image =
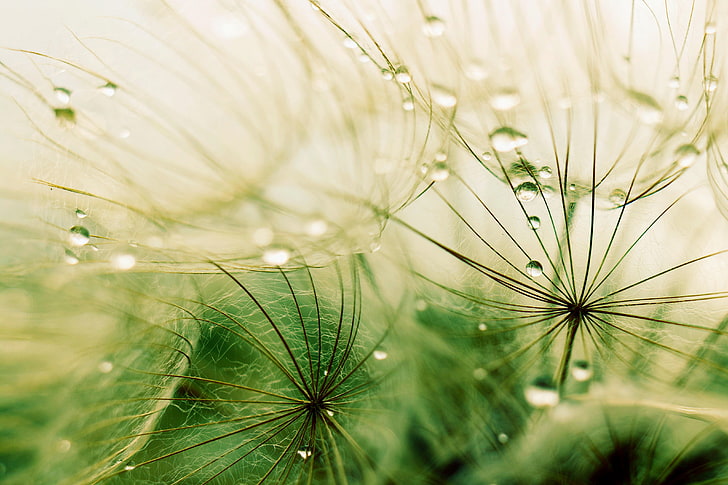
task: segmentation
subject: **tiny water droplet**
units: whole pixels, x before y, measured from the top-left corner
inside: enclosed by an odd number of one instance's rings
[[[487,152],[483,152],[481,156],[484,161],[489,161],[492,159],[492,155],[490,152],[486,151]]]
[[[356,49],[358,46],[356,42],[352,38],[347,36],[343,41],[343,46],[348,49]]]
[[[58,121],[63,124],[70,125],[74,124],[76,120],[76,115],[74,110],[70,108],[55,108],[54,111],[55,116]]]
[[[62,439],[57,442],[56,446],[57,450],[61,453],[65,453],[69,451],[70,450],[72,445],[71,441],[70,441],[66,439]]]
[[[536,261],[537,260],[532,260],[527,263],[526,268],[526,274],[531,277],[540,277],[543,273],[543,268],[540,262]]]
[[[78,247],[86,245],[90,239],[90,234],[88,230],[83,226],[74,226],[69,229],[69,241],[72,246]]]
[[[549,377],[543,376],[535,379],[531,384],[527,386],[524,393],[526,399],[530,405],[536,408],[552,407],[558,404],[560,399],[559,398],[558,390],[552,380]]]
[[[672,76],[668,81],[668,87],[672,88],[673,89],[678,89],[680,86],[680,80],[679,76]]]
[[[87,217],[87,213],[84,211],[80,209],[76,209],[75,212],[76,217],[80,219],[83,219]]]
[[[56,99],[61,105],[66,106],[70,103],[71,97],[71,92],[69,89],[61,87],[55,87],[53,91]]]
[[[438,86],[432,86],[431,90],[431,94],[433,102],[441,107],[446,108],[450,108],[454,107],[457,103],[457,98],[453,92],[446,88]]]
[[[499,152],[507,152],[523,146],[527,144],[528,140],[526,135],[512,128],[503,126],[495,130],[489,135],[490,137],[491,143],[494,149]]]
[[[415,106],[414,101],[412,97],[407,97],[403,100],[402,105],[402,109],[405,111],[413,111]]]
[[[687,168],[691,166],[695,161],[700,154],[700,152],[694,145],[690,144],[685,144],[678,147],[675,151],[676,162],[679,167],[683,168]]]
[[[510,439],[508,435],[505,433],[500,433],[497,438],[498,438],[498,440],[501,444],[505,444],[508,443],[509,439]]]
[[[99,87],[99,91],[105,96],[109,97],[113,97],[116,93],[118,86],[115,84],[111,82],[107,82],[107,83]]]
[[[78,256],[69,249],[65,249],[64,254],[64,260],[67,264],[71,265],[75,265],[79,263],[79,259]]]
[[[653,125],[659,123],[662,119],[663,115],[661,107],[654,98],[644,93],[635,91],[629,91],[628,94],[635,108],[636,114],[640,121],[648,125]]]
[[[572,375],[576,381],[583,382],[588,381],[593,375],[593,371],[588,361],[582,360],[577,360],[573,362],[571,371]]]
[[[443,20],[438,17],[434,16],[429,16],[425,18],[425,21],[422,27],[423,34],[428,37],[433,38],[439,37],[443,35],[445,31],[445,24]]]
[[[265,250],[262,257],[263,261],[268,264],[278,266],[286,264],[289,260],[291,255],[287,249],[274,247]]]
[[[520,202],[527,202],[531,201],[537,197],[539,190],[538,186],[532,182],[524,182],[516,187],[515,192],[516,196]]]
[[[382,246],[380,241],[378,240],[374,240],[376,241],[371,242],[369,246],[369,248],[372,253],[377,252],[382,249],[381,248]]]
[[[625,192],[621,189],[613,189],[609,196],[609,201],[616,206],[623,206],[626,201],[627,196]]]
[[[395,70],[394,75],[394,79],[401,84],[406,84],[411,82],[411,76],[407,68],[403,66],[398,66]]]
[[[312,451],[308,449],[297,450],[297,454],[304,460],[312,456]]]
[[[326,409],[326,413],[329,417],[333,417],[335,415],[334,411],[330,410],[331,409]]]
[[[428,172],[428,177],[431,181],[435,182],[444,181],[449,177],[450,173],[449,168],[447,162],[443,161],[435,161],[431,166]]]
[[[717,88],[718,82],[718,78],[712,75],[708,75],[704,80],[704,83],[705,91],[710,93],[714,92]]]
[[[126,253],[117,253],[111,256],[111,265],[116,269],[124,271],[131,269],[136,265],[136,259],[133,255]]]
[[[478,326],[478,330],[482,332],[487,330],[488,329],[487,324],[483,323],[479,323]]]
[[[319,219],[315,219],[310,221],[306,225],[306,232],[309,236],[314,237],[321,237],[327,232],[328,228],[328,224],[325,220]]]
[[[124,467],[124,471],[131,471],[135,469],[136,467],[135,465],[129,464]]]
[[[416,311],[421,312],[425,311],[427,309],[428,305],[426,301],[422,299],[418,299],[415,303],[415,307]]]
[[[710,35],[715,34],[717,30],[716,25],[716,24],[712,22],[708,22],[705,26],[705,33],[706,35]]]
[[[473,370],[473,378],[476,380],[480,381],[484,380],[487,376],[487,372],[485,369],[481,368],[477,368]]]
[[[98,364],[97,368],[98,368],[99,372],[106,374],[110,373],[113,369],[113,363],[109,361],[103,361]]]
[[[514,108],[521,102],[520,94],[514,89],[507,88],[494,93],[490,100],[490,105],[494,110],[501,111],[509,110]]]
[[[550,166],[543,166],[539,171],[538,176],[539,174],[539,178],[544,179],[548,179],[552,177],[553,172]]]
[[[678,110],[683,111],[687,110],[689,106],[688,98],[684,95],[680,95],[675,98],[675,105]]]
[[[541,224],[541,219],[537,216],[531,216],[529,217],[528,218],[528,224],[530,229],[535,230],[539,229]]]
[[[381,74],[383,79],[387,81],[392,80],[394,77],[394,75],[392,71],[386,68],[381,70]]]
[[[252,234],[252,241],[257,245],[262,247],[267,246],[271,244],[274,238],[274,234],[271,228],[265,227],[261,227],[254,230]]]
[[[554,195],[556,192],[554,188],[552,186],[548,185],[543,186],[542,184],[541,188],[541,192],[544,198],[547,199],[551,199]]]
[[[375,350],[372,355],[373,355],[374,359],[379,360],[383,360],[387,358],[388,357],[388,353],[384,351],[380,350]]]
[[[474,81],[482,81],[488,77],[488,73],[487,69],[481,61],[477,60],[472,60],[465,68],[465,75],[469,80]]]

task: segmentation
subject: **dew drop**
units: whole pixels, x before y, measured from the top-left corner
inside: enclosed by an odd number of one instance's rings
[[[328,229],[328,225],[326,221],[321,219],[315,219],[310,221],[306,225],[306,232],[309,236],[314,237],[321,237],[326,233]]]
[[[79,219],[83,219],[87,217],[87,213],[84,211],[80,209],[76,209],[75,212],[76,217]]]
[[[90,234],[88,230],[83,226],[74,226],[69,229],[69,241],[72,246],[78,247],[86,245],[90,239]]]
[[[614,189],[609,195],[609,201],[616,206],[623,206],[626,201],[627,196],[625,192],[621,189]]]
[[[56,99],[61,105],[66,106],[70,103],[71,97],[71,92],[69,89],[61,87],[55,87],[53,91],[54,91],[54,95]]]
[[[541,192],[544,198],[547,199],[551,199],[554,195],[556,191],[555,190],[552,186],[548,185],[544,186],[541,186]]]
[[[446,88],[437,86],[433,86],[431,89],[431,94],[433,102],[441,107],[446,108],[450,108],[454,107],[457,103],[457,98],[453,92]]]
[[[117,85],[111,82],[107,82],[107,83],[103,85],[98,88],[101,93],[105,96],[109,97],[113,97],[116,94],[118,87]]]
[[[489,161],[492,159],[492,155],[491,153],[486,151],[487,152],[482,153],[481,158],[485,161]]]
[[[543,166],[539,171],[538,176],[539,174],[539,178],[544,179],[548,179],[552,177],[553,172],[550,166]]]
[[[500,127],[492,132],[489,136],[490,136],[491,143],[494,149],[499,152],[507,152],[526,145],[528,142],[527,136],[510,127]]]
[[[388,69],[382,69],[381,72],[382,78],[387,81],[392,80],[394,77],[394,75],[392,71]]]
[[[252,234],[252,241],[257,245],[262,247],[267,246],[271,244],[274,238],[274,233],[270,228],[266,227],[261,227],[254,230]]]
[[[398,66],[395,70],[394,74],[394,78],[398,83],[402,84],[406,84],[411,82],[411,76],[409,72],[406,67],[402,66]]]
[[[429,16],[425,18],[425,20],[422,29],[424,35],[431,38],[441,37],[445,31],[445,24],[443,20],[438,17],[434,16]]]
[[[64,260],[67,264],[71,265],[75,265],[79,263],[79,259],[75,253],[74,253],[69,249],[65,249],[64,256]]]
[[[99,363],[97,367],[99,371],[100,372],[106,374],[110,373],[113,369],[113,365],[114,364],[109,361],[104,361]]]
[[[476,380],[480,381],[484,380],[487,376],[488,375],[486,370],[482,368],[477,368],[473,370],[473,378]]]
[[[356,42],[352,38],[347,36],[343,41],[343,46],[348,49],[356,49],[358,46]]]
[[[593,376],[593,372],[591,367],[587,361],[583,360],[577,360],[573,362],[571,372],[572,375],[576,381],[583,382],[588,381]]]
[[[431,166],[428,172],[428,177],[431,181],[435,182],[444,181],[449,177],[450,173],[449,168],[447,162],[443,161],[435,161]]]
[[[481,61],[477,60],[472,60],[465,68],[465,75],[469,80],[474,81],[482,81],[488,77],[488,72],[486,68]]]
[[[69,440],[65,439],[61,439],[56,443],[56,447],[57,449],[60,453],[64,453],[68,452],[71,448],[72,444]]]
[[[371,242],[369,246],[369,248],[372,253],[377,252],[382,249],[381,248],[382,246],[380,241],[378,240],[374,240],[376,241]]]
[[[308,449],[302,449],[297,451],[297,454],[304,460],[312,456],[312,451]]]
[[[422,299],[418,299],[415,303],[415,307],[416,311],[421,312],[425,311],[427,309],[428,305],[426,301]]]
[[[541,225],[541,221],[539,217],[537,216],[532,216],[528,217],[528,225],[530,229],[535,230],[539,229]]]
[[[131,269],[136,265],[136,259],[133,255],[126,253],[118,253],[111,256],[111,265],[116,269],[124,271]]]
[[[414,101],[412,97],[408,97],[403,100],[402,105],[402,109],[405,111],[413,111],[415,106]]]
[[[265,263],[272,265],[278,266],[286,264],[290,258],[290,253],[287,249],[275,247],[273,248],[269,248],[264,251],[262,258]]]
[[[629,91],[628,94],[635,108],[636,114],[642,123],[649,125],[653,125],[659,123],[662,119],[663,115],[661,106],[650,96],[644,93],[633,91]]]
[[[543,273],[543,268],[540,262],[532,260],[527,263],[526,268],[526,274],[531,277],[540,277]]]
[[[718,78],[712,75],[710,75],[705,78],[704,83],[705,91],[710,93],[714,92],[717,88],[718,80]]]
[[[518,91],[511,89],[504,89],[495,93],[494,93],[490,100],[490,105],[494,110],[503,111],[509,110],[515,108],[520,103],[521,99]]]
[[[379,360],[383,360],[387,358],[388,356],[387,352],[380,350],[375,350],[372,355],[373,355],[374,359]]]
[[[486,331],[488,329],[487,324],[483,323],[479,323],[478,326],[478,330],[482,332]]]
[[[700,152],[694,145],[690,144],[685,144],[678,147],[675,151],[676,162],[679,167],[683,168],[687,168],[691,166],[695,161],[700,154]]]
[[[531,201],[537,197],[539,190],[538,186],[532,182],[524,182],[517,186],[515,190],[515,194],[519,201],[523,202],[527,202]]]
[[[509,436],[505,433],[500,433],[497,438],[500,443],[502,444],[506,444],[510,440]]]
[[[58,121],[64,124],[70,125],[75,123],[76,119],[76,115],[74,110],[70,108],[58,108],[54,110],[55,117]]]
[[[668,83],[668,87],[672,88],[673,89],[678,89],[680,86],[680,79],[678,76],[674,76],[669,79]]]
[[[715,23],[709,22],[705,24],[705,31],[704,31],[706,35],[711,35],[716,33],[717,29]]]
[[[131,471],[135,469],[136,467],[136,466],[129,464],[131,465],[127,465],[124,467],[124,471]]]
[[[329,417],[333,417],[335,415],[334,411],[330,410],[331,409],[326,409],[326,413]]]
[[[688,109],[689,105],[688,99],[685,95],[680,95],[675,98],[675,107],[680,111],[684,111]]]
[[[557,388],[549,377],[543,376],[535,379],[531,384],[527,386],[524,392],[526,399],[530,405],[536,408],[553,407],[559,403],[559,396]]]

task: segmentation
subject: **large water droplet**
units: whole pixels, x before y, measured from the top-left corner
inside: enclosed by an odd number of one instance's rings
[[[398,82],[402,84],[406,84],[411,82],[411,76],[407,68],[403,66],[398,66],[395,70],[394,75],[394,79]]]
[[[531,277],[540,277],[543,273],[543,268],[540,262],[532,260],[527,263],[526,268],[526,274]]]
[[[539,217],[537,216],[532,216],[528,217],[528,224],[530,229],[535,230],[539,229],[541,225],[541,221]]]
[[[653,125],[658,123],[662,120],[663,114],[661,106],[657,102],[656,100],[647,94],[635,91],[629,91],[628,93],[631,100],[635,107],[636,114],[640,121],[648,125]]]
[[[124,271],[128,270],[132,268],[136,265],[136,259],[133,255],[126,253],[117,253],[111,256],[111,265],[116,269]]]
[[[622,206],[626,202],[627,194],[621,189],[613,189],[609,196],[609,201],[616,206]]]
[[[675,107],[680,111],[684,111],[688,109],[689,105],[688,99],[685,95],[680,95],[675,98]]]
[[[69,241],[72,246],[80,247],[88,243],[90,239],[90,234],[88,230],[83,226],[74,226],[69,229]]]
[[[678,147],[675,151],[676,162],[679,167],[683,168],[687,168],[691,166],[695,161],[700,154],[700,152],[694,145],[690,144],[685,144]]]
[[[588,381],[593,375],[593,371],[588,361],[582,360],[577,360],[573,362],[571,371],[572,375],[576,381],[583,382]]]
[[[526,145],[528,142],[527,136],[510,127],[500,127],[492,132],[489,136],[493,147],[496,151],[503,152],[507,152]]]
[[[111,82],[107,82],[107,83],[99,87],[99,91],[104,95],[108,97],[113,97],[116,93],[118,86],[115,84]]]
[[[433,38],[439,37],[443,35],[445,31],[445,24],[443,20],[438,17],[434,16],[429,16],[425,18],[425,21],[422,27],[423,34],[428,37]]]
[[[289,251],[284,248],[273,247],[265,250],[262,257],[263,261],[268,264],[278,266],[286,264],[289,260],[291,255]]]
[[[549,377],[543,376],[535,379],[524,391],[525,397],[529,404],[536,408],[552,407],[558,404],[560,399],[559,398],[558,390],[552,380]]]
[[[495,93],[494,93],[490,100],[490,105],[494,110],[503,111],[509,110],[515,107],[519,104],[521,99],[518,91],[511,89],[504,89]]]
[[[522,182],[515,190],[515,194],[519,201],[523,202],[527,202],[531,201],[537,197],[539,190],[538,186],[532,182]]]
[[[61,87],[55,87],[53,91],[56,99],[61,105],[66,106],[70,103],[71,96],[71,92],[69,89]]]

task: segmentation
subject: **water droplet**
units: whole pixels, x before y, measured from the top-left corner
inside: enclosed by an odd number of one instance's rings
[[[116,269],[124,271],[133,268],[136,264],[136,259],[133,255],[126,253],[117,253],[111,256],[111,265]]]
[[[688,98],[684,95],[680,95],[675,98],[675,105],[678,110],[683,111],[687,110],[689,106]]]
[[[99,363],[97,367],[99,371],[100,372],[106,374],[110,373],[113,369],[113,363],[109,361],[104,361]]]
[[[60,453],[64,453],[68,452],[71,448],[72,444],[69,440],[65,439],[61,439],[56,443],[56,447],[57,449]]]
[[[107,83],[99,87],[99,91],[105,96],[109,97],[113,97],[116,93],[118,86],[115,84],[111,82],[107,82]]]
[[[314,237],[321,237],[327,232],[328,228],[328,224],[325,220],[319,219],[315,219],[310,221],[306,225],[306,232],[309,236]]]
[[[482,332],[487,330],[488,329],[487,324],[483,323],[479,323],[478,326],[478,330]]]
[[[532,260],[527,263],[526,268],[526,274],[531,277],[540,277],[543,273],[543,268],[540,262],[536,261],[537,260]]]
[[[80,209],[76,209],[75,212],[76,217],[80,219],[83,219],[87,217],[87,213],[84,211]]]
[[[434,16],[429,16],[425,18],[425,22],[422,27],[423,34],[428,37],[432,38],[439,37],[443,35],[445,31],[445,24],[443,20],[438,17]]]
[[[640,121],[648,125],[653,125],[659,123],[662,119],[663,115],[661,106],[650,96],[644,93],[633,91],[629,91],[628,94],[635,108],[636,114]]]
[[[331,409],[326,409],[326,413],[329,417],[333,417],[335,415],[334,411],[330,410]]]
[[[542,184],[541,188],[541,192],[544,198],[547,199],[551,199],[554,195],[556,192],[554,188],[552,186],[548,185],[544,186]]]
[[[266,227],[262,227],[254,230],[252,234],[252,241],[257,245],[262,247],[267,246],[271,244],[274,238],[274,234],[271,228]]]
[[[74,226],[69,229],[69,241],[72,246],[78,247],[83,246],[88,243],[90,239],[90,235],[89,230],[82,226]]]
[[[428,172],[428,177],[431,181],[435,182],[444,181],[449,177],[450,173],[449,168],[447,162],[443,161],[437,161],[432,164]]]
[[[297,454],[304,460],[312,456],[312,451],[309,449],[302,449],[297,451]]]
[[[515,190],[515,194],[519,201],[523,202],[527,202],[531,201],[537,197],[539,190],[538,186],[532,182],[524,182],[518,186]]]
[[[401,84],[406,84],[411,82],[411,76],[409,72],[406,67],[402,66],[398,66],[395,70],[394,75],[394,79]]]
[[[56,99],[61,105],[66,106],[70,103],[71,96],[71,92],[69,89],[61,87],[55,87],[53,91]]]
[[[265,250],[262,257],[263,261],[268,264],[278,266],[286,264],[289,260],[291,255],[288,250],[283,248],[273,247]]]
[[[609,196],[609,201],[616,206],[622,206],[626,202],[627,194],[621,189],[613,189]]]
[[[507,444],[510,438],[506,433],[500,433],[497,438],[498,440],[501,444]]]
[[[482,62],[478,60],[472,60],[465,68],[465,75],[469,80],[474,81],[482,81],[488,77],[488,72],[486,68]]]
[[[382,246],[380,241],[379,240],[375,240],[369,244],[369,248],[372,253],[380,251]]]
[[[588,381],[593,376],[593,372],[588,362],[584,360],[577,360],[573,362],[571,371],[572,375],[576,381],[583,382]]]
[[[415,106],[414,101],[412,97],[407,97],[403,100],[402,105],[402,109],[405,111],[413,111]]]
[[[541,224],[541,219],[537,216],[531,216],[529,217],[528,218],[528,224],[530,229],[535,230],[539,229]]]
[[[517,106],[521,100],[519,93],[513,89],[504,89],[495,93],[494,93],[490,100],[490,105],[494,110],[503,111],[509,110]]]
[[[416,311],[421,312],[425,311],[427,309],[428,305],[426,301],[422,299],[418,299],[415,303],[415,307]]]
[[[490,136],[491,143],[494,149],[499,152],[507,152],[526,145],[528,142],[527,136],[510,127],[500,127],[492,132],[489,136]]]
[[[431,90],[431,94],[433,102],[441,107],[446,108],[450,108],[454,107],[457,103],[457,98],[452,91],[446,88],[438,86],[432,86]]]
[[[473,370],[473,378],[476,380],[480,381],[484,380],[487,376],[488,375],[486,370],[482,368],[477,368]]]
[[[74,253],[69,249],[65,249],[64,256],[64,260],[67,264],[71,265],[75,265],[79,263],[79,259],[75,253]]]
[[[675,151],[676,160],[675,161],[679,167],[683,168],[687,168],[691,166],[695,161],[700,154],[700,152],[694,145],[690,144],[685,144],[678,147]]]
[[[718,82],[718,78],[712,75],[708,75],[704,80],[704,83],[705,91],[710,93],[714,92],[717,88]]]
[[[373,355],[374,359],[379,360],[383,360],[387,358],[388,357],[388,353],[384,351],[380,350],[375,350],[372,355]]]
[[[679,76],[674,76],[669,79],[668,83],[668,87],[672,88],[673,89],[678,89],[680,86],[680,80]]]
[[[485,161],[489,161],[492,159],[492,155],[491,153],[486,151],[487,152],[482,153],[481,158]]]
[[[70,125],[75,123],[76,119],[75,111],[70,108],[58,108],[53,110],[56,118],[60,123]]]
[[[392,80],[394,77],[394,75],[392,71],[386,68],[381,70],[381,74],[383,79],[387,81]]]
[[[524,394],[526,399],[530,405],[536,408],[552,407],[558,404],[559,400],[559,396],[558,391],[552,380],[548,377],[543,376],[534,380],[530,385],[526,387]]]
[[[717,30],[716,25],[716,24],[712,22],[708,22],[705,26],[705,33],[706,35],[710,35],[715,34]]]
[[[347,36],[343,41],[343,46],[348,49],[356,49],[358,46],[356,42],[352,38]]]
[[[544,179],[548,179],[552,177],[552,172],[553,174],[551,167],[547,166],[543,166],[539,171],[538,176],[539,174],[539,178]]]
[[[137,467],[134,465],[129,464],[124,467],[124,471],[131,471],[135,469]]]

